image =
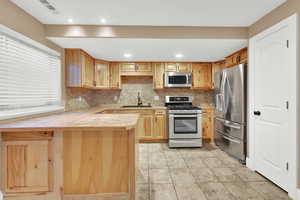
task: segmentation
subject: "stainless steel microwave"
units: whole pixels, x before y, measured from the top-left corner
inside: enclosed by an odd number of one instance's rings
[[[192,73],[190,72],[165,72],[164,82],[165,82],[164,86],[167,88],[182,87],[191,87],[192,85]]]

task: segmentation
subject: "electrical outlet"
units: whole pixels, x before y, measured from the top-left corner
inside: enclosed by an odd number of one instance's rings
[[[114,96],[114,101],[118,101],[118,96]]]
[[[159,101],[159,96],[154,96],[154,100],[157,101]]]

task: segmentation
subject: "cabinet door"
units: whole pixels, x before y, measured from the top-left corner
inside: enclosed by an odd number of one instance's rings
[[[164,76],[165,68],[164,63],[153,63],[152,66],[153,66],[154,74],[153,80],[154,88],[157,89],[163,89],[164,87]]]
[[[240,55],[240,63],[247,63],[248,59],[248,50],[246,49],[242,51]]]
[[[136,63],[136,71],[139,72],[152,72],[152,68],[151,63]]]
[[[136,67],[135,63],[123,63],[119,64],[121,65],[121,71],[124,72],[135,72],[136,71]]]
[[[166,114],[155,114],[154,128],[153,137],[153,138],[162,139],[167,139],[168,137],[167,138],[166,123]]]
[[[49,140],[43,141],[7,141],[3,142],[4,146],[3,150],[4,168],[7,173],[4,174],[5,184],[5,192],[8,193],[41,192],[46,192],[50,190],[49,176],[50,172],[50,166],[51,158],[49,157],[50,153],[49,147]]]
[[[212,74],[211,70],[212,66],[211,63],[193,63],[193,88],[198,89],[196,88],[203,89],[211,89],[212,87]]]
[[[142,125],[144,132],[140,132],[144,135],[139,135],[140,140],[142,138],[152,138],[153,126],[153,115],[142,115]]]
[[[94,59],[90,56],[83,52],[82,53],[82,57],[83,75],[83,86],[92,87],[94,86]]]
[[[109,88],[109,65],[108,63],[96,61],[95,64],[95,86],[101,88]]]
[[[225,69],[225,60],[223,61],[216,62],[212,64],[212,86],[214,89],[215,82],[214,84],[215,79],[214,81],[215,77],[214,76],[216,72],[220,72]]]
[[[178,63],[178,66],[177,71],[180,72],[191,72],[192,71],[191,66],[191,64],[189,63]]]
[[[82,58],[81,51],[78,49],[65,49],[65,55],[66,69],[67,87],[81,87],[82,85],[82,73],[83,75],[82,68]]]
[[[202,115],[202,131],[203,139],[209,139],[209,118],[207,114],[205,113],[203,114]]]
[[[177,72],[178,70],[177,65],[178,67],[177,63],[165,63],[165,71],[168,72]]]
[[[110,66],[110,86],[111,88],[115,88],[120,89],[121,87],[120,71],[120,67],[119,63],[111,63]]]

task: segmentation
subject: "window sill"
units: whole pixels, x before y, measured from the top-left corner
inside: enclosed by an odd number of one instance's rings
[[[45,107],[31,108],[23,109],[19,109],[8,111],[0,111],[0,121],[3,120],[13,119],[23,117],[35,115],[40,114],[48,113],[58,111],[64,111],[64,106],[43,106]]]

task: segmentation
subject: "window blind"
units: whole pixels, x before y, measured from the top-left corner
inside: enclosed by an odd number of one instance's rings
[[[8,36],[0,32],[0,111],[11,111],[23,109],[38,108],[56,105],[61,105],[61,67],[60,58],[21,41]]]

